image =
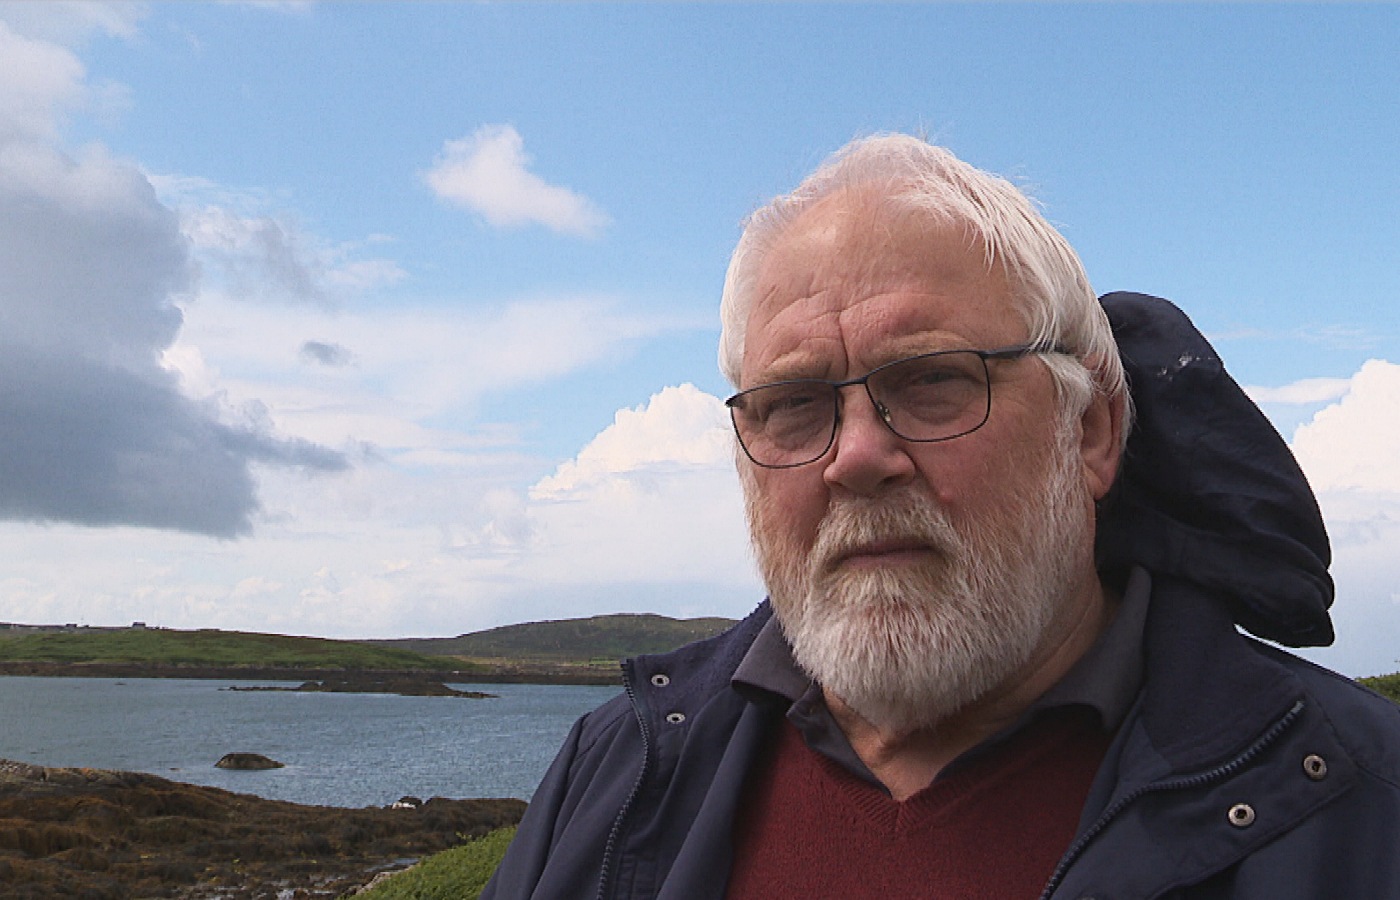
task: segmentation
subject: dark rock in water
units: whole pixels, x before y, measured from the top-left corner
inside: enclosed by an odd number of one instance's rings
[[[8,898],[214,898],[248,900],[277,897],[336,898],[369,881],[379,871],[402,868],[411,861],[518,821],[526,805],[520,800],[429,800],[416,809],[347,808],[307,806],[175,782],[149,774],[88,769],[48,768],[0,759],[0,897]]]
[[[226,754],[214,765],[222,769],[255,771],[282,768],[284,764],[260,754],[252,753],[235,752]]]

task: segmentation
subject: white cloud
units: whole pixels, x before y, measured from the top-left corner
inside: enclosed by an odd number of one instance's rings
[[[1347,391],[1351,384],[1351,380],[1342,378],[1308,378],[1277,387],[1244,386],[1243,390],[1257,404],[1297,404],[1301,405],[1327,403],[1340,399]]]
[[[731,465],[700,468],[687,466],[618,475],[576,498],[532,502],[528,511],[531,544],[516,562],[516,571],[527,572],[536,589],[552,585],[567,590],[592,585],[605,587],[637,584],[658,586],[650,610],[676,615],[675,597],[685,588],[698,588],[711,614],[743,616],[763,596],[750,555],[737,477]]]
[[[1329,350],[1352,351],[1364,352],[1374,350],[1381,342],[1380,335],[1372,331],[1354,326],[1342,325],[1325,325],[1295,332],[1298,338],[1321,346]]]
[[[550,184],[529,170],[531,159],[524,149],[523,139],[511,125],[486,125],[477,129],[470,137],[446,141],[432,169],[423,176],[438,197],[474,210],[495,227],[517,227],[536,223],[560,233],[589,237],[599,234],[609,221],[607,215],[587,198],[566,188]]]
[[[50,140],[55,136],[59,117],[82,104],[87,95],[84,66],[72,52],[55,44],[22,36],[0,21],[0,145],[19,139]]]
[[[11,2],[0,4],[0,22],[6,23],[15,33],[48,42],[72,46],[81,44],[96,34],[129,39],[137,35],[137,25],[147,14],[147,3],[73,2],[69,0],[46,0],[46,2]]]
[[[539,481],[530,491],[531,500],[567,499],[614,486],[618,479],[674,467],[729,468],[732,463],[732,438],[723,402],[688,383],[664,389],[643,406],[617,411],[614,422],[583,448],[576,457],[560,465],[554,474]]]
[[[451,414],[469,419],[476,402],[492,393],[550,382],[588,365],[619,356],[633,342],[689,326],[688,322],[630,312],[619,300],[589,296],[507,300],[482,308],[386,306],[334,310],[308,305],[290,307],[243,303],[219,293],[206,293],[184,307],[185,323],[175,344],[165,355],[165,364],[179,373],[189,393],[200,398],[218,394],[234,408],[256,399],[268,404],[276,428],[332,445],[368,441],[386,449],[451,449],[420,424]],[[334,358],[353,361],[353,366],[306,365],[307,343],[334,350]]]
[[[398,283],[407,275],[394,261],[381,258],[359,259],[355,256],[366,241],[335,245],[302,231],[288,216],[265,213],[270,200],[258,194],[234,192],[199,178],[172,176],[151,176],[163,199],[178,205],[182,230],[197,257],[205,286],[246,299],[267,299],[286,302],[333,302],[351,294],[360,294]]]
[[[1345,394],[1297,429],[1291,448],[1317,494],[1334,550],[1332,570],[1338,597],[1332,611],[1338,637],[1333,648],[1306,652],[1309,657],[1352,675],[1378,674],[1400,670],[1400,509],[1400,365],[1373,358],[1354,375]]]
[[[1400,493],[1400,365],[1374,359],[1365,363],[1350,381],[1350,387],[1338,402],[1318,412],[1310,423],[1300,426],[1294,436],[1293,449],[1315,488],[1320,491],[1347,489]]]
[[[530,489],[523,517],[528,523],[529,540],[519,565],[528,565],[535,578],[546,583],[586,583],[705,584],[715,593],[738,587],[750,606],[758,589],[750,560],[739,485],[733,464],[732,440],[721,400],[686,384],[654,394],[646,405],[617,412],[614,421],[576,455]]]
[[[306,15],[310,13],[315,5],[314,0],[228,0],[231,5],[283,14]]]

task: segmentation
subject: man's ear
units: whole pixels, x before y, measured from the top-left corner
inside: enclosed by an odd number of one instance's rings
[[[1123,397],[1111,398],[1096,391],[1081,418],[1081,442],[1080,449],[1086,483],[1095,501],[1101,500],[1109,491],[1115,481],[1122,452],[1122,433],[1125,403]]]

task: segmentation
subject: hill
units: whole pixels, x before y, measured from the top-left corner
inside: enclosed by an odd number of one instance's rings
[[[367,642],[379,646],[392,647],[426,655],[458,657],[477,661],[500,660],[565,663],[612,662],[634,655],[665,652],[695,640],[713,636],[733,624],[733,620],[718,618],[675,619],[653,614],[612,614],[579,619],[557,620],[505,626],[450,638],[402,639]]]
[[[457,667],[454,661],[420,654],[402,648],[317,638],[212,630],[183,631],[159,628],[126,628],[24,629],[0,630],[0,662],[105,666],[122,665],[313,670],[398,671],[446,671]]]
[[[207,629],[191,631],[135,626],[127,628],[0,625],[0,675],[84,675],[108,677],[182,677],[283,680],[323,679],[347,672],[431,675],[434,679],[481,682],[617,684],[617,660],[636,654],[662,652],[716,633],[733,623],[721,618],[678,620],[651,614],[624,614],[507,626],[451,638],[350,641]]]

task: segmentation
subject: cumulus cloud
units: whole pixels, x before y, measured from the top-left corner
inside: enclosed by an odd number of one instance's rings
[[[620,480],[686,467],[728,469],[732,464],[732,438],[723,402],[688,383],[663,389],[642,406],[617,411],[614,421],[573,458],[560,465],[555,473],[539,481],[530,491],[531,498],[537,500],[574,498],[608,489]]]
[[[60,116],[83,102],[87,92],[84,67],[72,52],[55,44],[22,36],[0,21],[0,144],[22,139],[50,139],[54,137]]]
[[[733,464],[732,443],[722,401],[688,384],[663,389],[642,406],[617,412],[614,421],[577,454],[529,489],[526,506],[507,519],[516,534],[528,534],[520,560],[539,582],[583,584],[705,585],[713,604],[720,604],[716,589],[737,588],[740,612],[753,604],[757,587],[746,538],[740,490]]]
[[[57,145],[53,124],[62,107],[84,91],[81,66],[62,48],[39,39],[20,38],[0,24],[0,66],[37,65],[16,84],[0,76],[0,180],[0,320],[6,324],[0,336],[0,518],[100,525],[130,524],[228,536],[246,533],[258,507],[250,466],[254,462],[316,470],[344,468],[341,455],[303,442],[282,440],[257,423],[227,424],[211,406],[187,398],[161,360],[182,326],[178,302],[195,284],[189,245],[175,213],[160,202],[144,174],[95,146],[70,155]]]
[[[522,137],[511,125],[484,125],[467,138],[446,141],[433,167],[423,177],[438,197],[473,210],[495,227],[518,227],[536,223],[559,233],[588,237],[598,235],[609,222],[607,215],[587,198],[567,188],[550,184],[528,169],[532,160],[525,151]]]
[[[1318,412],[1311,422],[1299,427],[1291,445],[1315,488],[1323,491],[1344,489],[1400,493],[1400,390],[1400,365],[1380,360],[1369,360],[1350,381],[1349,388],[1338,402]]]
[[[75,112],[86,111],[108,114],[127,108],[128,93],[125,87],[111,82],[89,83],[84,66],[70,49],[25,30],[41,34],[46,30],[40,27],[52,17],[49,4],[9,4],[0,8],[0,145],[22,140],[53,142],[69,116]],[[62,19],[63,4],[52,4],[58,19]],[[69,30],[61,26],[54,30]],[[81,30],[75,22],[74,29]]]
[[[1296,430],[1291,447],[1315,490],[1332,540],[1337,598],[1333,611],[1338,637],[1336,647],[1307,654],[1352,675],[1375,674],[1400,670],[1400,562],[1395,551],[1400,544],[1400,435],[1400,365],[1375,359],[1366,362],[1350,380],[1346,392],[1335,402],[1322,409]]]
[[[29,521],[64,521],[88,525],[134,525],[177,529],[230,538],[250,531],[250,516],[257,507],[249,461],[335,471],[346,465],[340,455],[306,442],[274,438],[266,433],[228,426],[210,417],[205,409],[179,396],[173,380],[79,358],[63,359],[31,348],[8,346],[0,354],[0,420],[19,426],[5,429],[0,466],[0,518]]]

